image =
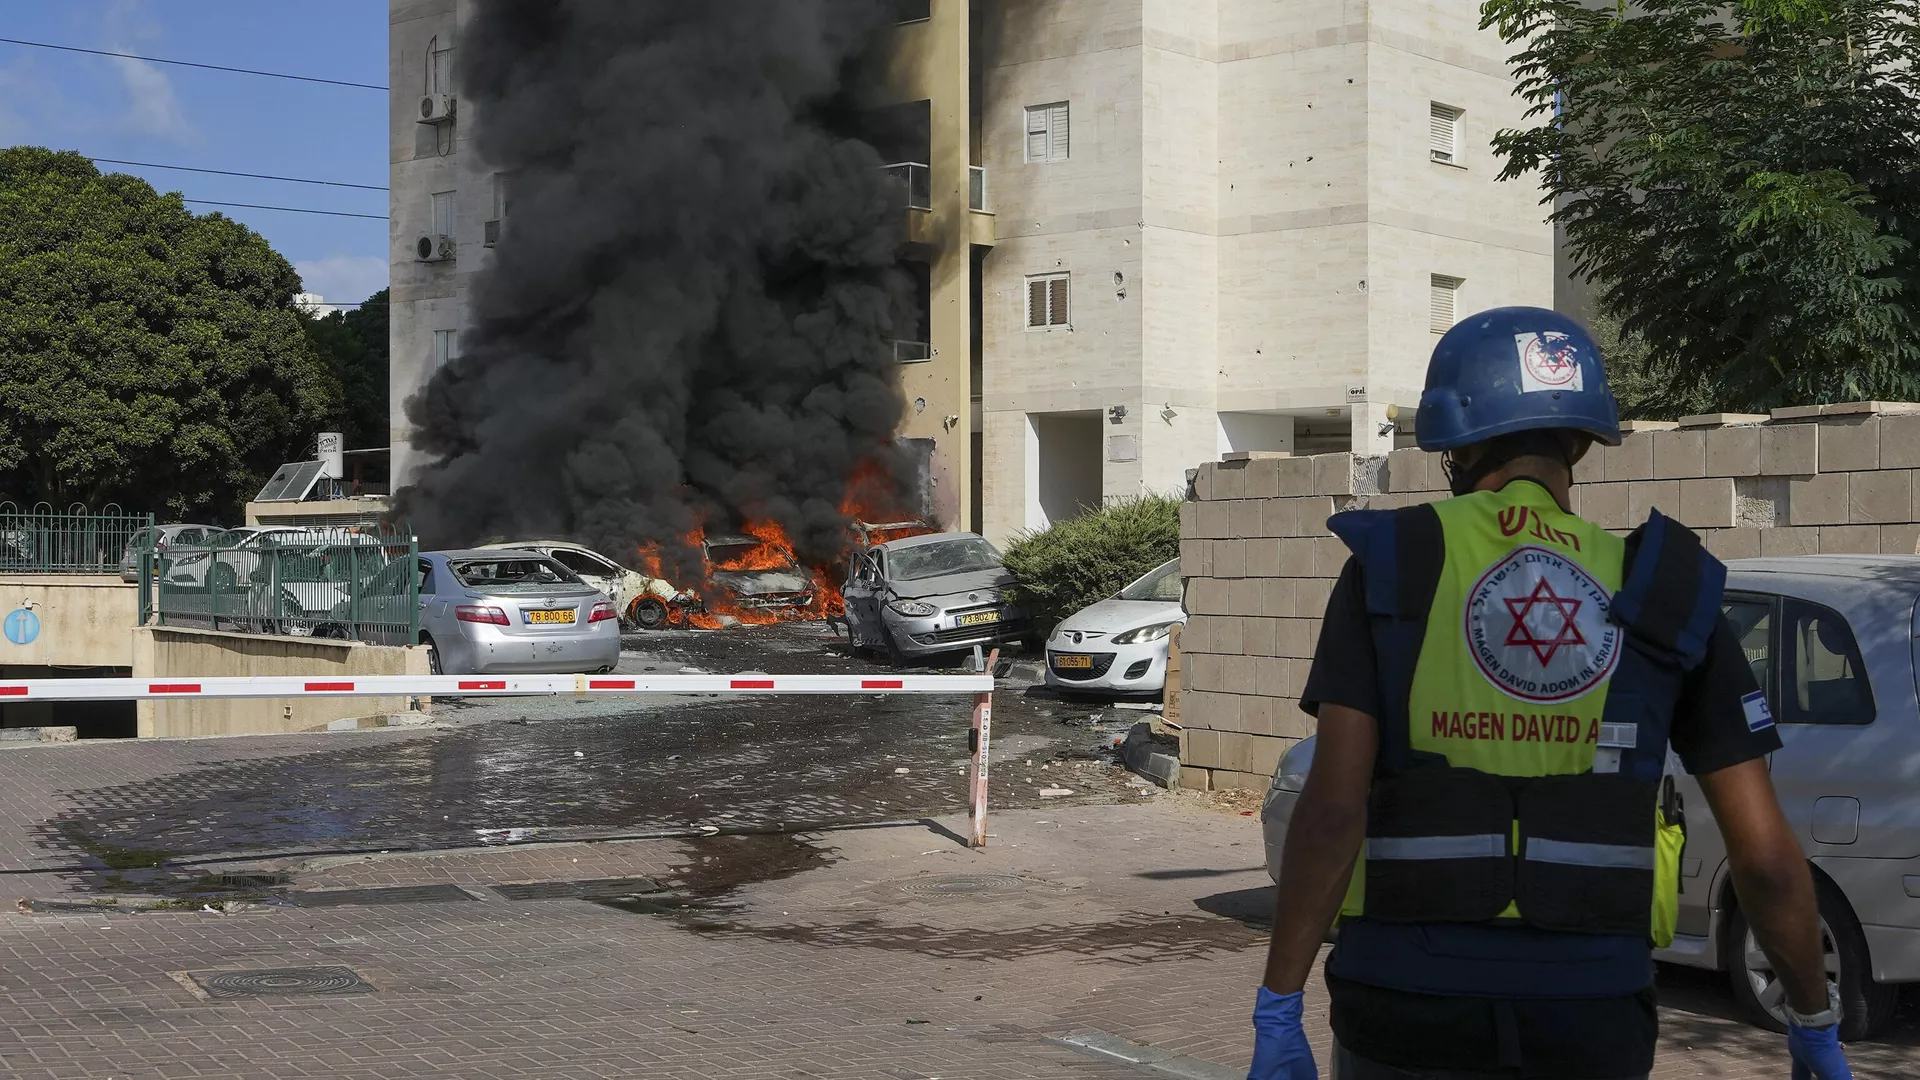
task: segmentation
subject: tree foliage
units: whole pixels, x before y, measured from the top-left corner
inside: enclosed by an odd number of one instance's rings
[[[386,446],[390,437],[389,388],[389,289],[380,290],[355,309],[338,310],[306,322],[307,335],[341,387],[341,394],[336,412],[330,422],[337,425],[350,449]]]
[[[235,516],[279,463],[308,455],[312,436],[340,399],[338,382],[311,348],[292,300],[300,285],[296,272],[260,236],[224,216],[190,214],[177,194],[162,195],[131,175],[103,174],[77,153],[20,147],[0,150],[0,497],[22,502],[118,504],[167,516]]]
[[[1110,597],[1138,576],[1179,555],[1179,500],[1166,496],[1150,495],[1118,501],[1039,531],[1018,534],[1005,552],[1005,563],[1015,579],[1015,593],[1047,628],[1086,605]]]
[[[1522,48],[1514,58],[1533,127],[1499,133],[1494,148],[1506,158],[1502,179],[1542,178],[1581,271],[1600,285],[1600,302],[1646,350],[1640,372],[1667,382],[1670,397],[1711,401],[1720,409],[1761,410],[1781,405],[1873,398],[1911,399],[1920,393],[1920,256],[1914,245],[1920,189],[1920,0],[1643,0],[1595,5],[1577,0],[1487,0],[1482,21]]]

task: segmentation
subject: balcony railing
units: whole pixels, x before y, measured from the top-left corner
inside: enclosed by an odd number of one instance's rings
[[[931,211],[930,172],[929,167],[926,163],[902,162],[884,166],[885,171],[901,185],[905,208]]]
[[[929,362],[937,352],[928,342],[894,341],[894,358],[899,364]]]
[[[988,210],[988,195],[987,174],[984,166],[970,166],[969,203],[971,210],[984,212]]]

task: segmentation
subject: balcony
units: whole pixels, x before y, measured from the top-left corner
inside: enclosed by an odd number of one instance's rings
[[[900,185],[904,199],[904,206],[910,210],[932,211],[930,169],[926,163],[902,162],[884,166],[885,171]]]

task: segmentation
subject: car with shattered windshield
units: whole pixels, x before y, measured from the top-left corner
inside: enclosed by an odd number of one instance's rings
[[[740,607],[779,610],[799,610],[808,608],[814,602],[815,592],[812,577],[783,547],[752,536],[721,535],[707,538],[701,544],[706,566],[704,595],[711,593],[724,594],[725,600]]]
[[[856,654],[885,653],[894,663],[1008,641],[1026,641],[1035,630],[1027,611],[1009,597],[1013,579],[996,547],[976,533],[938,533],[905,537],[877,544],[854,557],[843,593],[850,639]]]
[[[620,655],[619,618],[613,601],[560,563],[538,553],[506,550],[427,552],[418,559],[421,644],[428,647],[433,672],[451,674],[537,674],[600,673],[613,670]]]

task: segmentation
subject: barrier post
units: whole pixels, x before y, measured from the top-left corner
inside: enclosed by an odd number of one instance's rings
[[[986,826],[993,691],[987,690],[976,695],[973,712],[970,739],[972,758],[969,781],[970,791],[971,847],[977,849],[986,847]],[[987,659],[985,672],[990,678],[997,669],[999,651],[996,647]]]

